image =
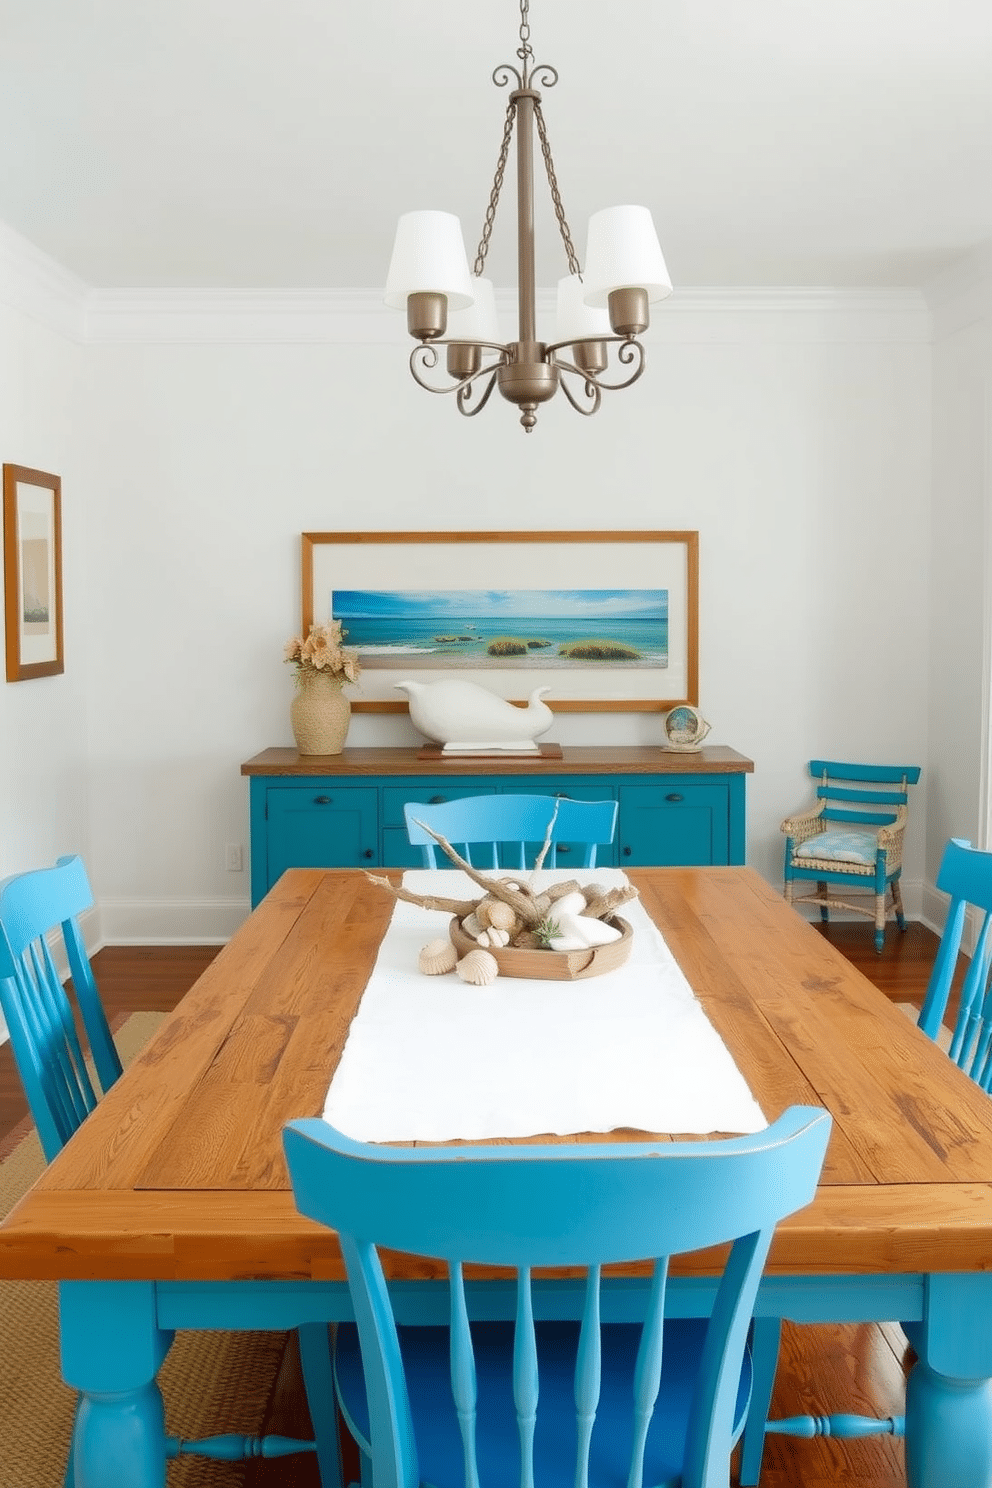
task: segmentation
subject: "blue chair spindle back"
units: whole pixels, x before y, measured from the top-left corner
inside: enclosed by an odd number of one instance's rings
[[[0,887],[0,1004],[10,1034],[13,1051],[47,1161],[52,1159],[99,1100],[83,1056],[70,1000],[58,974],[49,944],[49,935],[61,934],[75,993],[101,1093],[105,1093],[121,1074],[121,1065],[102,1006],[77,918],[94,903],[84,866],[78,855],[60,858],[55,867],[18,874]]]
[[[581,801],[563,797],[523,794],[491,794],[435,803],[409,802],[403,807],[410,844],[422,846],[425,868],[451,867],[450,861],[420,823],[424,823],[451,843],[476,869],[505,868],[522,870],[533,864],[552,825],[552,844],[542,866],[556,868],[558,844],[568,844],[570,858],[564,866],[595,867],[597,845],[613,841],[618,806],[614,800]]]
[[[14,1057],[47,1162],[52,1160],[99,1101],[80,1044],[69,996],[61,983],[47,939],[60,930],[74,989],[101,1095],[106,1093],[123,1071],[104,1011],[77,918],[94,904],[83,861],[76,855],[59,858],[55,867],[22,873],[0,884],[0,1006],[9,1030]],[[330,1378],[327,1330],[323,1324],[308,1324],[299,1328],[301,1361],[317,1440],[302,1441],[287,1437],[250,1438],[236,1432],[202,1440],[166,1437],[166,1457],[194,1454],[217,1460],[316,1452],[323,1482],[339,1483],[336,1422],[329,1403],[324,1411],[313,1382]],[[74,1477],[72,1447],[62,1488],[72,1488]]]
[[[992,956],[992,853],[977,849],[961,839],[951,839],[945,848],[936,882],[937,888],[951,897],[947,917],[918,1022],[922,1031],[935,1040],[939,1034],[957,968],[969,906],[981,912],[974,949],[962,985],[958,1012],[948,1051],[949,1057],[985,1091],[992,1093],[992,992],[989,987],[989,973]]]
[[[394,1148],[355,1142],[318,1119],[292,1122],[283,1137],[296,1203],[303,1214],[338,1230],[354,1307],[361,1360],[358,1410],[342,1389],[340,1341],[338,1379],[343,1411],[350,1425],[364,1407],[368,1424],[355,1435],[370,1457],[375,1488],[414,1488],[423,1480],[443,1483],[438,1453],[468,1485],[488,1481],[479,1468],[496,1428],[505,1481],[509,1451],[520,1455],[520,1485],[540,1484],[599,1488],[604,1453],[631,1488],[659,1481],[659,1464],[685,1488],[728,1488],[730,1450],[743,1422],[741,1379],[754,1298],[776,1222],[813,1198],[830,1131],[830,1116],[816,1108],[794,1107],[759,1135],[713,1142],[519,1147]],[[667,1360],[681,1325],[664,1323],[669,1256],[734,1241],[708,1323],[694,1324],[699,1342],[691,1376]],[[449,1327],[397,1329],[378,1254],[378,1245],[447,1262],[450,1297]],[[643,1325],[600,1324],[601,1265],[654,1257],[654,1277]],[[535,1323],[533,1267],[576,1267],[587,1271],[582,1320],[565,1344],[559,1324]],[[462,1262],[517,1269],[514,1325],[470,1325]],[[617,1328],[632,1399],[613,1394]],[[682,1415],[675,1426],[668,1417],[674,1379]],[[446,1443],[435,1440],[442,1410],[451,1423]]]

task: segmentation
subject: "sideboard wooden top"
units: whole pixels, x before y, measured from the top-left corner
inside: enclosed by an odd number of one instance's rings
[[[302,756],[292,747],[270,747],[240,765],[242,776],[421,776],[534,775],[560,776],[567,774],[703,774],[752,773],[754,762],[725,745],[704,746],[696,753],[670,752],[656,746],[595,746],[564,747],[562,758],[490,758],[420,759],[418,748],[384,747],[346,748],[340,755]]]

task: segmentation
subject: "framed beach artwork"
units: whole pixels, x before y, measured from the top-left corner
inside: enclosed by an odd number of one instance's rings
[[[396,683],[409,678],[428,682],[450,677],[473,681],[512,701],[524,701],[537,687],[551,688],[544,701],[557,711],[659,711],[698,701],[698,532],[618,531],[577,532],[355,533],[302,533],[303,634],[313,624],[341,620],[346,645],[356,650],[363,670],[351,703],[354,711],[404,712],[408,702],[397,697]]]
[[[60,477],[17,465],[3,464],[3,504],[6,676],[8,683],[58,674],[64,671],[63,652],[61,513],[61,484]]]

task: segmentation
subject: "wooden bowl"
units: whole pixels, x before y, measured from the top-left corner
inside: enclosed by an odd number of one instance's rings
[[[575,951],[555,951],[547,949],[528,949],[509,947],[484,947],[496,958],[500,975],[515,978],[554,980],[573,980],[600,975],[617,969],[627,962],[632,944],[633,932],[630,923],[617,915],[605,921],[622,931],[621,939],[604,944]],[[450,922],[449,935],[460,959],[472,950],[480,949],[478,943],[462,929],[460,921],[455,917]]]

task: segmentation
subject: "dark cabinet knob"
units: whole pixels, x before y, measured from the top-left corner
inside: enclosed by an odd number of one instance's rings
[[[332,798],[325,795],[314,798],[314,804],[321,805],[332,804]]]
[[[374,857],[374,852],[371,848],[364,850],[363,857],[364,859],[369,860]]]
[[[624,846],[622,851],[624,856],[631,856],[632,850],[630,846]]]
[[[676,803],[684,800],[684,796],[682,794],[675,792],[667,794],[665,799],[670,802]]]
[[[567,844],[556,845],[556,854],[559,856],[570,853],[573,849]]]
[[[428,804],[442,804],[446,803],[447,799],[444,795],[435,795],[430,798]]]

